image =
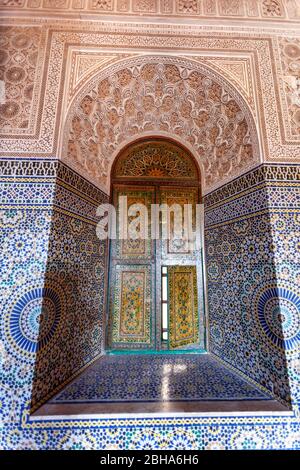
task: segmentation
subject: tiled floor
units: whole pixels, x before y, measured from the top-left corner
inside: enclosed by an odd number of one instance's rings
[[[48,411],[62,409],[77,411],[81,404],[81,409],[87,412],[97,410],[101,412],[115,411],[113,412],[141,410],[148,411],[192,410],[207,407],[211,410],[218,410],[218,404],[222,403],[225,410],[235,408],[247,410],[252,409],[255,402],[255,409],[273,409],[271,403],[276,407],[276,403],[260,390],[226,367],[209,354],[143,355],[135,355],[108,355],[99,359],[45,405]]]
[[[90,367],[78,378],[55,397],[51,402],[62,403],[87,402],[139,402],[209,400],[238,400],[269,399],[264,393],[254,387],[225,367],[210,355],[188,354],[178,355],[119,355],[105,356]]]

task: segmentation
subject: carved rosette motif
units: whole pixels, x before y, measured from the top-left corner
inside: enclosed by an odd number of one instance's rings
[[[110,67],[107,77],[98,82],[94,79],[90,90],[78,99],[70,113],[68,148],[68,160],[75,162],[79,171],[87,173],[97,183],[108,188],[110,168],[114,151],[124,142],[130,138],[138,137],[145,132],[156,134],[162,132],[178,139],[194,149],[204,173],[205,186],[210,187],[220,184],[223,180],[252,166],[258,159],[258,147],[255,126],[248,108],[235,90],[220,77],[206,67],[181,59],[146,57],[128,60],[124,66],[120,63],[116,66]]]
[[[0,27],[0,78],[4,83],[4,96],[1,100],[0,109],[0,126],[2,134],[13,133],[22,134],[29,131],[30,124],[29,119],[31,117],[34,86],[37,66],[39,48],[41,37],[41,29],[33,27],[24,28],[22,27]]]
[[[280,42],[281,61],[284,92],[286,97],[288,120],[286,128],[290,127],[290,138],[299,138],[300,134],[300,40],[297,38],[293,39],[287,38],[283,38]]]

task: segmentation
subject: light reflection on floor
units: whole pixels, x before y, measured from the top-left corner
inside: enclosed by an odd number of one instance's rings
[[[87,369],[77,378],[53,398],[49,403],[111,403],[157,402],[233,400],[270,400],[268,396],[208,354],[146,355],[111,355],[102,357]]]

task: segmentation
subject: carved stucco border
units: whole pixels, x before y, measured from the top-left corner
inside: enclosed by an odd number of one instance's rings
[[[171,0],[172,5],[163,5],[163,0],[153,0],[151,5],[134,5],[134,0],[127,0],[123,6],[118,5],[117,0],[113,0],[106,5],[92,6],[90,0],[62,0],[58,1],[52,0],[22,0],[18,2],[7,2],[2,6],[3,10],[15,14],[27,14],[39,16],[46,16],[67,15],[72,18],[76,18],[83,14],[88,18],[92,18],[100,14],[114,18],[122,16],[128,18],[151,17],[163,19],[167,16],[172,19],[179,19],[180,21],[197,20],[221,20],[256,22],[299,22],[299,14],[296,9],[297,6],[287,4],[288,0],[278,0],[281,7],[280,13],[274,14],[265,12],[262,4],[264,0],[256,0],[256,4],[252,6],[249,0],[239,0],[236,11],[226,11],[226,4],[225,8],[217,2],[210,8],[202,2],[198,3],[196,10],[187,8],[180,8],[178,0]]]

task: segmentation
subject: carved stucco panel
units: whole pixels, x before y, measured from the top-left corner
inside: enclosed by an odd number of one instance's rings
[[[41,84],[38,78],[41,72],[43,64],[43,51],[45,39],[41,27],[4,26],[0,26],[0,78],[3,82],[3,94],[0,105],[0,128],[1,136],[9,135],[18,136],[30,135],[34,134],[37,119],[38,99]]]
[[[134,54],[124,53],[119,53],[107,52],[109,53],[88,50],[88,47],[84,50],[71,47],[68,50],[68,56],[66,80],[67,87],[65,93],[65,106],[68,107],[73,97],[77,94],[80,89],[97,71],[102,70],[112,64],[121,60],[132,56]]]
[[[109,68],[106,74],[94,78],[89,86],[84,88],[71,108],[66,128],[69,132],[68,146],[63,147],[63,156],[69,162],[76,162],[79,171],[85,173],[96,183],[109,190],[109,170],[115,149],[130,136],[137,138],[145,132],[156,134],[162,131],[189,143],[197,157],[204,173],[204,184],[207,190],[220,185],[226,180],[252,167],[260,161],[260,153],[254,120],[247,106],[235,89],[228,84],[224,85],[224,79],[209,68],[189,60],[162,56],[154,57],[147,56],[127,60]]]
[[[186,17],[205,18],[209,17],[254,20],[265,20],[270,21],[274,20],[280,21],[295,20],[300,17],[299,0],[0,0],[0,6],[5,9],[9,9],[12,11],[28,10],[32,12],[43,14],[51,12],[64,12],[75,15],[81,12],[88,14],[98,13],[111,15],[115,14],[132,15],[145,15],[149,16],[153,15],[163,17],[167,15],[184,18]]]
[[[222,75],[237,88],[240,93],[246,100],[256,119],[257,115],[255,92],[253,80],[253,67],[254,67],[251,54],[247,57],[233,57],[233,58],[221,56],[203,55],[201,57],[193,56],[192,59],[204,64],[206,63],[217,72]]]
[[[169,25],[166,31],[161,25],[150,26],[140,23],[138,31],[128,24],[81,23],[81,30],[87,28],[87,32],[78,32],[79,23],[71,22],[68,31],[64,31],[66,24],[56,21],[56,31],[51,30],[50,24],[44,24],[42,29],[49,38],[46,50],[46,56],[49,60],[43,74],[38,75],[44,89],[42,95],[43,111],[39,117],[40,129],[36,137],[29,139],[11,137],[1,140],[1,153],[8,156],[29,155],[33,157],[48,157],[58,156],[61,152],[58,142],[58,134],[63,128],[65,112],[61,107],[64,92],[69,93],[66,81],[66,61],[70,48],[79,47],[83,53],[93,47],[101,55],[104,49],[106,54],[123,54],[126,49],[130,55],[141,54],[151,48],[172,55],[175,48],[184,55],[186,51],[194,51],[193,58],[197,56],[199,61],[205,60],[208,51],[217,56],[228,58],[232,56],[232,51],[238,51],[240,55],[252,55],[251,73],[254,105],[258,112],[258,127],[261,134],[262,156],[265,160],[288,162],[294,162],[300,159],[298,146],[284,138],[285,130],[280,118],[280,93],[277,76],[280,70],[274,66],[274,52],[276,62],[281,60],[274,47],[276,43],[276,35],[280,36],[283,32],[273,30],[270,34],[260,34],[252,30],[247,32],[243,29],[234,33],[222,27],[212,33],[205,27]],[[243,95],[241,78],[239,86],[232,77],[230,80]],[[35,20],[34,25],[40,24],[40,20]],[[214,64],[210,63],[211,67],[216,66],[216,59]],[[223,66],[223,73],[226,77],[226,71]]]
[[[284,133],[284,141],[300,141],[300,38],[281,37],[274,41],[274,50],[277,60],[277,71],[280,81],[279,80],[280,90],[280,97],[282,110]]]

